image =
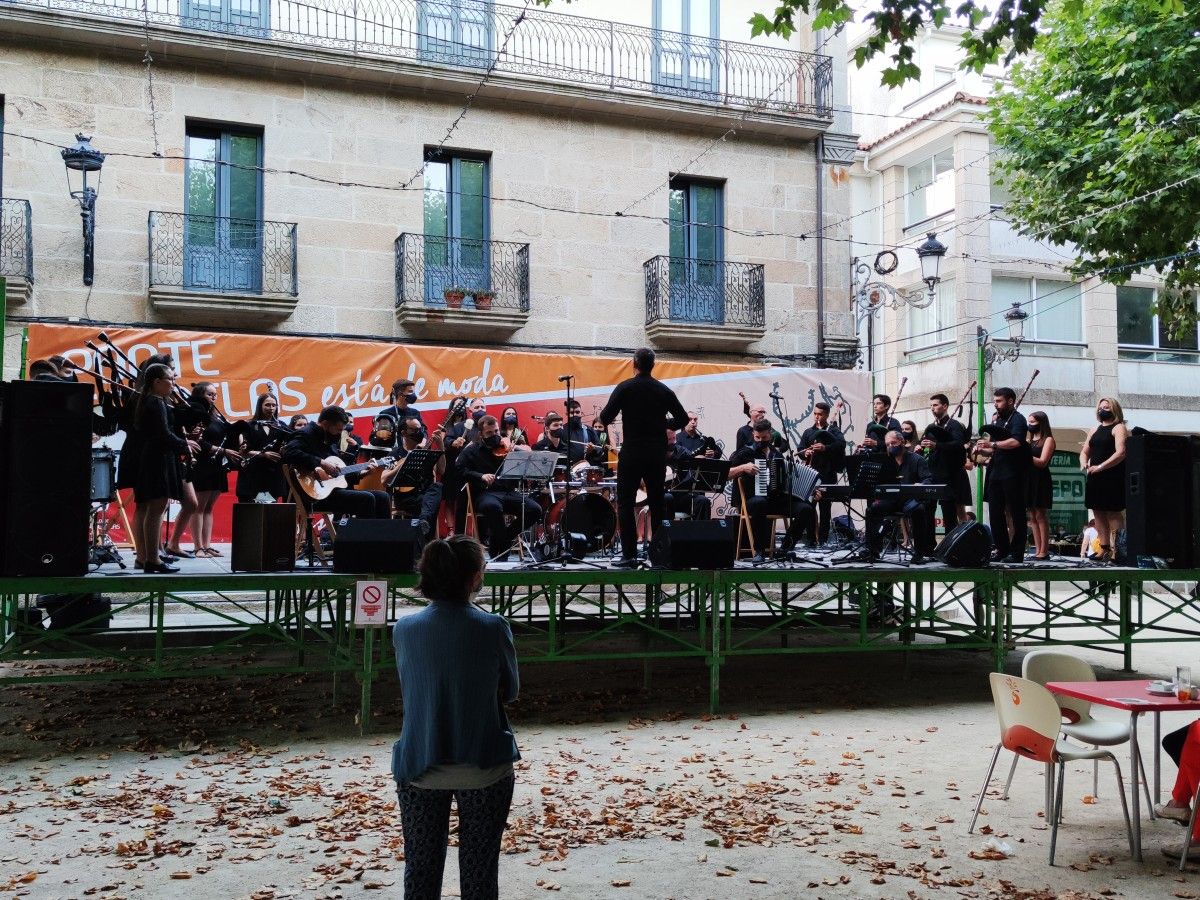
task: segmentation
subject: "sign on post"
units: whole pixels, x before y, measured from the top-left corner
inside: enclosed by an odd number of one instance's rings
[[[355,598],[354,627],[359,628],[386,626],[388,583],[382,580],[356,580]]]

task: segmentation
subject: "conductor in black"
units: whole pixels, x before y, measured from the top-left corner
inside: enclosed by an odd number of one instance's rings
[[[618,520],[623,560],[616,564],[624,568],[636,565],[637,541],[635,509],[635,496],[640,483],[645,482],[652,532],[657,530],[664,516],[664,484],[667,443],[666,429],[681,430],[687,423],[687,413],[674,392],[651,375],[656,357],[651,349],[641,348],[634,353],[632,363],[636,374],[617,385],[599,418],[605,426],[610,426],[620,413],[623,421],[623,444],[620,450],[617,479]]]

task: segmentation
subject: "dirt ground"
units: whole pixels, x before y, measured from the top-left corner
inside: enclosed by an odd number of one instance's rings
[[[1164,843],[1180,844],[1183,831],[1172,823],[1143,821],[1144,864],[1131,862],[1110,766],[1101,766],[1099,796],[1093,799],[1091,766],[1070,766],[1055,868],[1047,865],[1048,832],[1042,813],[1042,776],[1033,763],[1019,765],[1010,800],[997,799],[1009,758],[1005,755],[975,835],[965,833],[998,730],[987,687],[988,657],[982,653],[914,652],[906,668],[900,655],[742,658],[722,672],[722,715],[707,716],[707,671],[697,663],[657,663],[644,690],[642,664],[527,666],[512,717],[523,756],[500,872],[502,896],[705,898],[826,897],[903,898],[1200,897],[1197,870],[1180,875],[1159,851]],[[31,897],[329,898],[401,894],[404,852],[388,767],[401,716],[394,678],[380,681],[371,734],[359,737],[352,696],[335,708],[328,680],[289,677],[193,682],[58,685],[0,689],[0,891]],[[1142,677],[1169,674],[1175,661],[1196,663],[1198,644],[1137,653]],[[443,892],[457,897],[457,868],[452,847]],[[984,850],[989,837],[1012,849],[1006,859]],[[1162,785],[1168,790],[1176,773],[1164,756]],[[1116,751],[1128,781],[1128,750]],[[1107,654],[1093,658],[1099,666],[1119,661]],[[1020,655],[1011,654],[1010,671],[1019,672]]]

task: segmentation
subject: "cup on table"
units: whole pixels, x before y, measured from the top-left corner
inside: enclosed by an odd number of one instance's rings
[[[1191,670],[1189,666],[1177,666],[1176,671],[1174,685],[1173,685],[1178,700],[1183,701],[1188,701],[1192,699],[1192,691]]]

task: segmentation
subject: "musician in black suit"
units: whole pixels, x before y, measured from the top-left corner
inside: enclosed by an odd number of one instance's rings
[[[682,474],[678,463],[682,460],[694,458],[697,454],[687,449],[679,439],[683,433],[667,429],[667,443],[666,466],[673,470],[676,477],[675,483],[665,494],[665,514],[669,520],[674,519],[674,512],[685,512],[693,519],[702,521],[711,518],[711,500],[704,492],[695,492],[695,477],[694,470]]]
[[[978,444],[978,449],[993,450],[985,482],[984,499],[989,503],[989,517],[996,560],[1009,563],[1023,563],[1027,540],[1026,513],[1028,482],[1032,469],[1031,456],[1027,440],[1028,428],[1025,417],[1016,408],[1016,393],[1011,387],[999,387],[994,392],[993,428],[983,427],[992,433]],[[1011,537],[1007,526],[1010,520],[1014,529]]]
[[[890,415],[892,400],[888,394],[876,394],[873,398],[873,415],[871,424],[876,424],[889,431],[901,432],[901,426],[898,420]],[[864,446],[872,450],[878,450],[884,441],[872,436],[868,425],[867,437],[862,442]]]
[[[885,516],[901,514],[910,521],[914,544],[912,564],[920,564],[933,550],[932,504],[917,499],[903,500],[892,498],[871,500],[866,511],[866,532],[868,556],[873,561],[879,558],[882,544],[882,520]],[[933,483],[926,460],[921,456],[910,452],[900,431],[888,431],[885,440],[886,452],[894,464],[894,477],[889,482],[908,485]]]
[[[814,405],[813,416],[814,424],[802,433],[800,443],[800,455],[804,462],[818,472],[822,484],[836,484],[840,473],[845,465],[846,440],[839,427],[829,421],[831,406],[821,400]],[[818,502],[818,515],[815,534],[810,530],[806,536],[808,540],[824,544],[828,542],[830,530],[832,501],[822,497]]]
[[[498,423],[494,416],[484,415],[476,422],[480,440],[469,445],[459,453],[456,463],[460,476],[470,484],[475,514],[483,519],[488,531],[488,550],[491,561],[501,561],[507,558],[513,536],[505,526],[504,517],[506,513],[517,517],[518,526],[527,528],[541,522],[543,514],[540,505],[530,497],[523,496],[504,482],[498,482],[496,476],[505,458],[500,439]],[[519,446],[510,452],[527,452],[528,448]]]
[[[720,451],[712,438],[701,433],[698,427],[698,415],[695,411],[687,410],[687,423],[682,430],[677,433],[676,441],[681,451],[693,457],[697,457],[711,459],[720,457]]]
[[[921,447],[927,451],[927,459],[935,482],[948,485],[948,492],[941,502],[942,519],[947,533],[966,518],[966,508],[971,504],[971,492],[968,475],[965,468],[966,448],[969,438],[968,431],[963,424],[949,415],[949,399],[941,393],[930,396],[930,410],[933,416],[933,422],[922,437]]]
[[[341,457],[340,442],[345,428],[351,418],[341,406],[328,406],[323,409],[315,423],[311,423],[298,432],[285,446],[281,461],[301,473],[311,473],[319,480],[338,477],[340,467],[326,461],[328,457]],[[335,488],[326,499],[313,502],[311,509],[318,511],[325,511],[365,518],[391,518],[391,502],[387,492],[375,490],[368,491],[349,488]]]
[[[781,550],[790,551],[800,536],[811,530],[815,522],[816,513],[812,505],[791,496],[786,484],[780,484],[775,491],[765,496],[757,496],[755,480],[758,472],[758,460],[766,461],[769,467],[772,460],[784,461],[783,453],[773,445],[773,429],[769,419],[761,418],[753,425],[753,443],[734,451],[730,458],[731,467],[729,477],[736,480],[733,495],[734,504],[740,504],[743,498],[750,520],[755,552],[753,562],[762,561],[772,539],[767,520],[767,515],[784,515],[791,518]]]

